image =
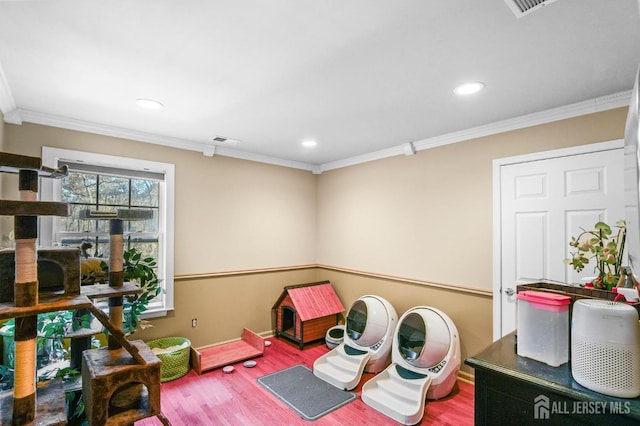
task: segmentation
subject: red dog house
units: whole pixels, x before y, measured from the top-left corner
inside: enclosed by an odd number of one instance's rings
[[[340,314],[346,310],[335,293],[330,281],[322,281],[313,283],[295,285],[286,287],[272,308],[276,317],[276,336],[283,336],[299,344],[301,350],[306,343],[324,338],[328,329],[338,324]]]

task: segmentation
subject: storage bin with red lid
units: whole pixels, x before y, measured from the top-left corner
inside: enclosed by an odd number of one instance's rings
[[[570,297],[565,295],[536,291],[522,291],[517,294],[517,355],[522,356],[540,361],[555,367],[568,362],[569,350],[569,319]]]

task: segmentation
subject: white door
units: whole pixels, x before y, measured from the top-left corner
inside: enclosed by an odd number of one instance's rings
[[[500,338],[516,329],[516,285],[543,279],[572,284],[580,283],[582,277],[594,275],[590,264],[579,275],[562,261],[570,256],[569,242],[572,236],[576,236],[584,229],[591,230],[596,222],[603,221],[613,226],[619,220],[624,219],[624,177],[622,140],[607,144],[595,144],[591,147],[616,147],[594,152],[579,152],[568,155],[567,149],[539,154],[538,160],[533,156],[508,159],[493,170],[499,174],[499,183],[500,229],[499,243],[500,257],[499,269],[494,267],[494,274],[498,274],[498,287],[494,282],[494,313],[499,302],[499,315],[494,315],[494,339]]]

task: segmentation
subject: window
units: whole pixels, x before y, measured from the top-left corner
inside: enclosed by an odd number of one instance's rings
[[[162,163],[53,148],[43,147],[42,163],[51,167],[69,166],[69,174],[61,179],[42,179],[41,199],[66,202],[70,204],[71,215],[67,217],[41,217],[40,246],[70,246],[79,247],[91,245],[87,250],[89,256],[109,257],[109,221],[82,219],[81,212],[86,210],[93,211],[114,212],[120,209],[140,209],[152,211],[152,219],[124,222],[124,250],[134,247],[141,251],[144,257],[153,257],[156,261],[162,293],[150,302],[145,317],[161,316],[173,308],[173,224],[174,164]]]

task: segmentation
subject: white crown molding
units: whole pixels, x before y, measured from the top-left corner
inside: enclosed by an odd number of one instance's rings
[[[406,156],[415,155],[416,151],[416,150],[412,142],[409,142],[402,145],[402,147],[403,151]]]
[[[22,111],[19,109],[14,109],[4,113],[4,122],[17,125],[21,125],[22,123]]]
[[[493,123],[418,141],[406,143],[382,150],[318,165],[283,159],[231,149],[223,146],[216,146],[212,149],[211,143],[185,140],[105,125],[32,111],[13,108],[11,103],[6,103],[8,110],[3,112],[5,122],[21,125],[23,121],[44,125],[150,143],[199,152],[209,156],[218,155],[309,171],[315,174],[320,174],[325,171],[346,167],[400,155],[412,155],[416,152],[445,145],[565,119],[626,106],[630,103],[631,90],[614,94]],[[4,109],[8,93],[9,102],[13,102],[8,86],[2,81],[4,76],[0,73],[0,107]]]
[[[27,110],[21,110],[22,114],[22,120],[26,122],[54,127],[120,138],[127,139],[173,147],[188,150],[202,152],[205,144],[142,132],[80,120]]]
[[[216,149],[216,155],[218,155],[263,163],[308,171],[316,173],[317,167],[316,165],[300,162],[272,157],[258,154],[235,150],[221,146]]]
[[[291,161],[255,154],[243,152],[213,145],[209,142],[202,142],[185,140],[111,126],[31,111],[25,110],[16,110],[25,122],[85,132],[155,144],[193,151],[201,152],[206,156],[218,155],[288,167],[310,171],[314,171],[316,166],[309,164]]]
[[[622,92],[564,106],[500,121],[493,123],[418,141],[411,143],[415,151],[419,151],[491,135],[575,117],[621,107],[628,106],[631,98],[631,90]],[[402,154],[407,155],[406,144],[400,146],[332,162],[320,165],[320,169],[324,171],[360,164]]]
[[[422,150],[472,139],[543,124],[589,114],[599,112],[629,105],[631,94],[631,90],[610,95],[530,114],[496,122],[490,124],[419,141],[414,143],[417,150]]]
[[[16,109],[17,107],[9,86],[7,79],[1,64],[0,65],[0,111],[5,115],[10,112]]]
[[[327,171],[359,164],[378,160],[399,155],[404,155],[403,146],[396,146],[386,149],[377,151],[370,153],[335,161],[322,164],[318,167],[322,171]]]

